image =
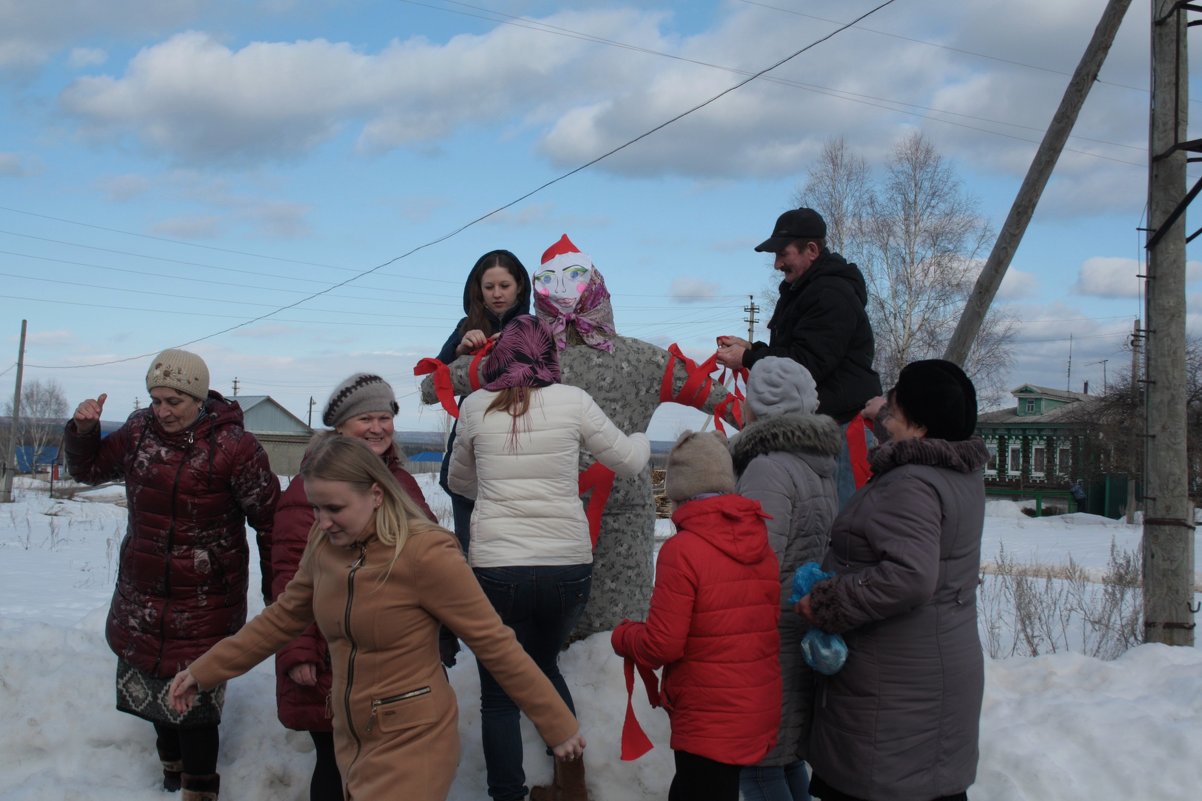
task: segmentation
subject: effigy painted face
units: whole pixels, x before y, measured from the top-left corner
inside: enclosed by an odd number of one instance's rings
[[[593,269],[591,261],[586,255],[577,252],[560,255],[543,264],[533,275],[533,290],[549,300],[563,312],[570,312],[575,309],[592,276]]]

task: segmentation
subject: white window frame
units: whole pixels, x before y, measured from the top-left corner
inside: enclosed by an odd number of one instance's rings
[[[1032,456],[1030,478],[1044,478],[1047,474],[1047,451],[1046,444],[1032,444],[1031,454]],[[1037,458],[1037,454],[1042,455],[1042,470],[1037,467],[1041,460]]]
[[[1007,475],[1013,477],[1020,476],[1022,472],[1022,444],[1021,443],[1013,443],[1008,445]],[[1018,459],[1014,458],[1017,452]]]

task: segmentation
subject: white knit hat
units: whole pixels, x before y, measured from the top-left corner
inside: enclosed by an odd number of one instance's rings
[[[768,356],[755,361],[749,373],[746,390],[746,404],[757,418],[776,416],[790,413],[813,414],[819,405],[815,381],[808,370],[793,359],[773,356]]]
[[[167,387],[189,395],[203,401],[207,398],[209,390],[209,371],[203,359],[197,355],[180,349],[168,349],[163,351],[154,358],[146,376],[146,385],[148,391],[158,387]]]

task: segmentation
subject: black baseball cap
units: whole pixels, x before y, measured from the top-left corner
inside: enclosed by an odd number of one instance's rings
[[[771,236],[755,248],[755,252],[768,252],[777,253],[784,249],[789,243],[799,239],[823,239],[826,235],[826,224],[822,216],[812,209],[803,207],[785,212],[778,217]]]

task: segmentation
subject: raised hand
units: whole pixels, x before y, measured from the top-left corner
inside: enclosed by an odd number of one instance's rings
[[[108,394],[102,393],[95,399],[88,399],[80,403],[74,413],[73,418],[78,432],[82,434],[91,432],[99,423],[104,404]]]

